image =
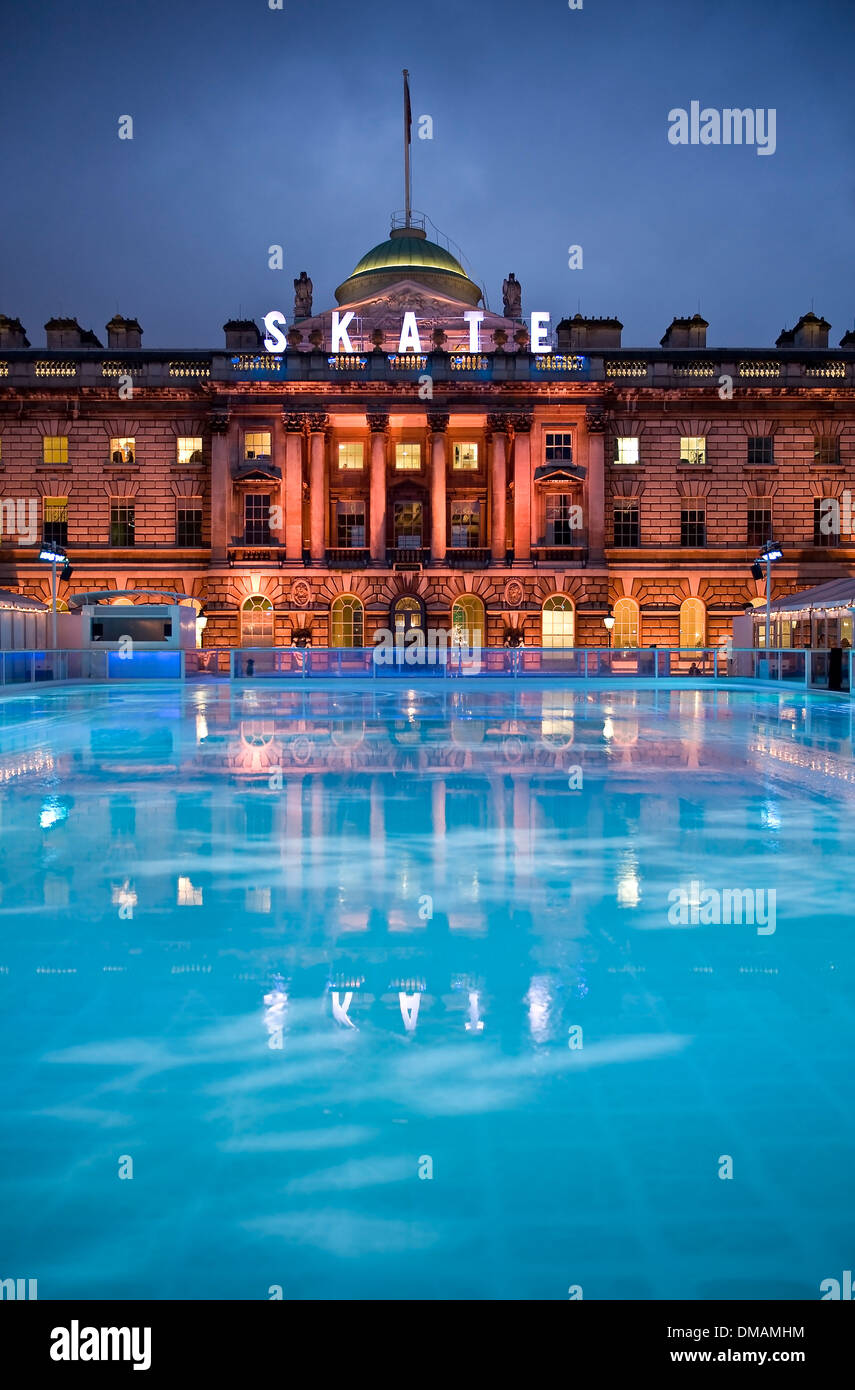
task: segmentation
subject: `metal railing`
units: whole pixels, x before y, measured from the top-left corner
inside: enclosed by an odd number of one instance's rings
[[[836,653],[803,649],[645,648],[477,648],[419,645],[383,647],[345,648],[293,647],[220,648],[118,651],[99,647],[77,650],[0,651],[0,687],[10,688],[43,684],[137,680],[275,679],[420,677],[443,678],[498,676],[519,679],[534,677],[590,681],[665,681],[688,686],[722,682],[745,684],[754,682],[800,686],[812,690],[835,690],[845,694],[853,691],[852,649]]]

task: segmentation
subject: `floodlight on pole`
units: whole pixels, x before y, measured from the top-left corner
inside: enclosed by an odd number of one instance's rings
[[[763,548],[759,557],[751,567],[752,578],[759,579],[763,578],[763,568],[765,564],[766,592],[765,625],[765,649],[768,656],[770,645],[771,615],[771,564],[784,558],[782,550],[771,538]]]
[[[52,574],[52,648],[57,649],[57,564],[63,565],[63,575],[70,574],[70,567],[67,554],[63,547],[43,542],[39,555],[39,561],[51,564]]]

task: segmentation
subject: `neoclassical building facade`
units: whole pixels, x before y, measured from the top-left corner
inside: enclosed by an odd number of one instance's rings
[[[515,278],[505,282],[502,315],[479,307],[481,292],[450,253],[409,224],[368,253],[336,292],[337,307],[313,314],[311,281],[301,274],[288,323],[229,321],[222,349],[185,351],[143,349],[139,322],[116,316],[107,326],[107,346],[73,319],[50,319],[44,347],[31,347],[19,319],[0,315],[0,587],[49,601],[50,573],[37,557],[43,539],[66,548],[74,573],[59,589],[63,607],[75,592],[163,589],[187,594],[205,619],[203,645],[371,646],[379,630],[437,629],[487,645],[605,646],[608,614],[616,645],[712,646],[728,637],[732,623],[763,591],[750,569],[760,547],[773,536],[785,553],[773,573],[776,596],[851,572],[855,551],[848,524],[823,522],[832,498],[845,522],[855,475],[855,333],[829,348],[829,323],[809,312],[771,348],[707,348],[705,319],[674,319],[657,348],[625,349],[618,320],[524,314]]]

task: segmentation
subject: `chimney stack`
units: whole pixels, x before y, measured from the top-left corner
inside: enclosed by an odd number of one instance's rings
[[[82,330],[75,318],[53,318],[45,324],[47,346],[48,350],[86,348],[92,347],[99,348],[103,346],[91,330]]]
[[[20,320],[16,318],[12,319],[0,313],[0,349],[28,348],[30,344]]]
[[[128,319],[116,314],[106,326],[108,337],[108,345],[109,349],[130,350],[137,350],[141,348],[142,329],[136,319]]]
[[[690,318],[674,318],[660,341],[662,347],[668,349],[681,349],[686,348],[697,349],[706,347],[706,330],[710,324],[697,313]]]
[[[830,324],[822,318],[817,317],[812,311],[800,318],[794,329],[782,331],[776,342],[776,347],[783,348],[789,347],[807,349],[827,349]]]
[[[579,352],[584,353],[601,349],[620,349],[623,324],[615,318],[584,317],[578,313],[571,319],[565,319],[558,323],[556,330],[557,348],[559,352]]]
[[[229,320],[224,326],[227,351],[258,351],[262,345],[262,339],[258,328],[253,320]]]

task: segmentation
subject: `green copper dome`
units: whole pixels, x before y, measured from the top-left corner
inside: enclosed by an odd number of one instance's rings
[[[389,239],[374,247],[361,258],[351,275],[335,292],[340,305],[367,297],[399,281],[409,279],[433,288],[451,297],[475,304],[481,299],[481,290],[468,276],[458,261],[449,251],[429,240],[420,228],[408,227],[394,230]]]

